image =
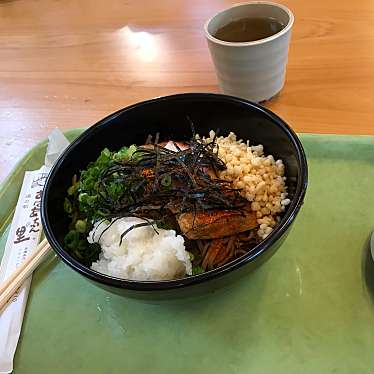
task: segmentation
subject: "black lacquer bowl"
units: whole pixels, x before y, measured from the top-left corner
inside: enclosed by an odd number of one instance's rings
[[[283,120],[265,108],[242,99],[218,94],[191,93],[163,97],[139,103],[123,109],[107,117],[88,129],[68,147],[52,168],[45,187],[42,200],[42,221],[46,236],[57,255],[71,268],[100,286],[112,292],[141,299],[172,299],[203,294],[230,283],[235,279],[251,271],[273,255],[288,234],[289,229],[302,205],[307,186],[307,163],[302,146],[297,136]],[[64,250],[62,245],[64,236],[68,229],[68,220],[63,208],[63,201],[73,175],[86,168],[88,163],[96,159],[104,147],[115,151],[124,145],[137,144],[144,144],[148,134],[160,133],[160,141],[164,139],[187,140],[192,136],[188,117],[193,121],[197,134],[208,135],[209,131],[219,128],[221,135],[227,135],[231,130],[244,140],[249,139],[251,144],[263,144],[266,153],[283,160],[286,168],[287,184],[291,202],[282,218],[270,235],[249,253],[217,269],[198,275],[177,280],[149,282],[124,280],[99,273],[81,264]]]

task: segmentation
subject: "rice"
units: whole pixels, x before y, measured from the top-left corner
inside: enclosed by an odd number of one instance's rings
[[[110,224],[109,222],[95,223],[93,228],[89,234],[87,239],[89,243],[99,243],[102,250],[98,261],[92,263],[91,268],[96,271],[113,276],[126,279],[144,281],[155,280],[167,280],[179,278],[192,274],[192,266],[188,252],[185,250],[184,239],[173,230],[168,230],[157,228],[157,234],[151,226],[138,227],[128,232],[123,238],[120,246],[120,235],[134,225],[146,222],[141,218],[131,217],[114,220]]]

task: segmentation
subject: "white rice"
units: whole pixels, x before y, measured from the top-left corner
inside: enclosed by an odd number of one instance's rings
[[[123,239],[121,245],[119,245],[121,234],[133,225],[146,222],[139,218],[130,217],[119,219],[112,223],[110,227],[100,236],[105,229],[109,226],[109,223],[97,223],[89,234],[87,240],[91,243],[99,243],[102,250],[98,261],[92,263],[91,268],[96,271],[113,276],[126,279],[144,281],[169,280],[183,277],[187,274],[192,275],[192,267],[189,255],[184,246],[184,238],[176,233],[174,230],[166,230],[157,228],[158,235],[154,229],[150,226],[136,228],[128,232]]]

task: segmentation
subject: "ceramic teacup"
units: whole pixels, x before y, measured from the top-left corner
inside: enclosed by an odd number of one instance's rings
[[[242,97],[255,102],[268,100],[278,93],[284,85],[289,46],[294,17],[291,11],[283,5],[264,1],[256,1],[247,3],[239,4],[233,6],[216,14],[206,22],[204,28],[209,48],[220,86],[225,94]],[[230,42],[221,40],[215,37],[217,30],[234,21],[245,18],[260,18],[262,17],[270,17],[281,23],[283,27],[280,31],[266,38],[245,42]]]

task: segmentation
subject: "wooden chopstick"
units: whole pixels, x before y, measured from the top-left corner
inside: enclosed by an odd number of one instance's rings
[[[41,262],[47,253],[51,250],[48,242],[45,238],[36,248],[31,254],[27,256],[25,260],[17,268],[0,286],[0,311],[26,279],[27,279]]]

